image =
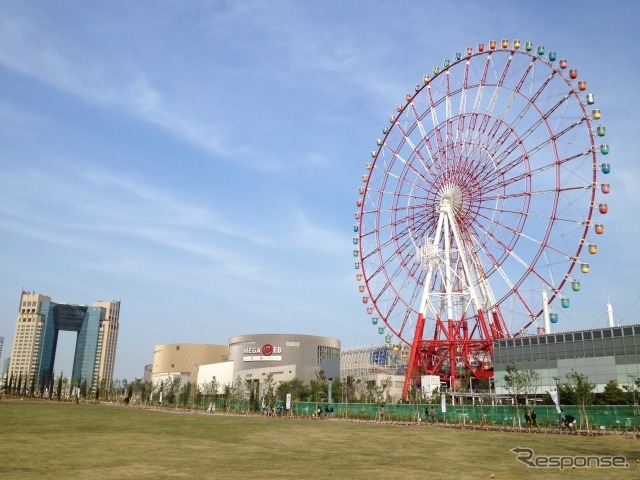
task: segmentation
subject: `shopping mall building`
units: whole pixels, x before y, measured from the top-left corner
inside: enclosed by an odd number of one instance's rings
[[[275,383],[297,379],[305,383],[316,379],[316,375],[321,369],[327,378],[337,378],[340,374],[340,341],[329,337],[293,334],[255,334],[231,337],[228,345],[182,344],[157,345],[154,350],[154,362],[146,369],[148,379],[156,385],[170,377],[181,376],[181,383],[196,380],[199,386],[207,385],[215,376],[221,394],[224,385],[231,385],[239,377],[243,382],[249,380],[261,380],[270,375]]]

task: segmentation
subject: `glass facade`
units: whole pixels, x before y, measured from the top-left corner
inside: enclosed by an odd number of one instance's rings
[[[609,381],[617,380],[620,385],[629,385],[632,381],[630,375],[640,376],[640,324],[609,328],[506,339],[494,342],[494,373],[496,394],[506,394],[504,387],[504,375],[508,364],[513,363],[521,370],[536,370],[540,375],[540,390],[536,393],[543,393],[556,387],[555,376],[561,379],[557,382],[564,383],[568,380],[566,375],[573,370],[588,377],[589,382],[596,384],[596,391],[600,392]]]
[[[40,313],[43,317],[44,323],[38,356],[38,363],[36,371],[36,381],[38,385],[49,385],[52,379],[57,345],[58,334],[60,330],[78,332],[76,343],[71,381],[75,385],[82,381],[86,380],[88,386],[93,386],[95,365],[98,360],[98,342],[101,322],[105,319],[105,309],[97,307],[57,304],[48,301],[41,303]]]
[[[98,360],[98,345],[101,323],[104,319],[105,311],[102,307],[88,307],[86,312],[78,334],[75,351],[72,376],[71,380],[72,384],[77,384],[86,379],[88,385],[92,385],[93,383]]]

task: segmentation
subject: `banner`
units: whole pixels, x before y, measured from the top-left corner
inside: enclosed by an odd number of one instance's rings
[[[287,393],[286,398],[286,410],[290,410],[291,408],[291,401],[292,397],[291,393]]]
[[[561,412],[561,408],[559,403],[558,392],[554,390],[555,391],[548,392],[552,399],[556,407],[557,413],[560,414]]]
[[[446,396],[444,392],[442,393],[441,394],[441,411],[442,413],[446,413]]]

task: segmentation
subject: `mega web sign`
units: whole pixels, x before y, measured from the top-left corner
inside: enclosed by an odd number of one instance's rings
[[[273,346],[270,344],[266,344],[261,347],[246,347],[243,351],[243,361],[248,362],[273,361],[282,361],[282,347],[278,346]]]

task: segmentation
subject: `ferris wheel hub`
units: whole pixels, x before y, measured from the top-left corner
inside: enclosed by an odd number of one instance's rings
[[[464,197],[462,189],[457,185],[446,185],[442,190],[440,194],[441,199],[440,204],[440,209],[448,209],[454,213],[459,213],[463,209],[464,203],[463,201]]]

